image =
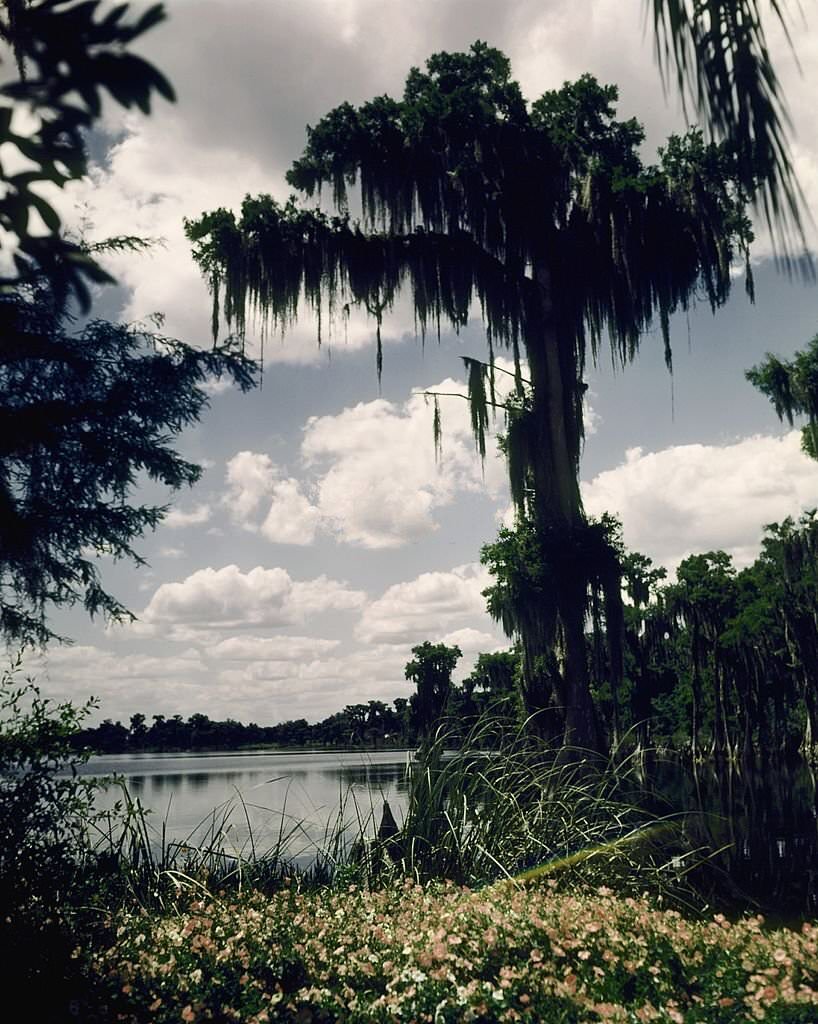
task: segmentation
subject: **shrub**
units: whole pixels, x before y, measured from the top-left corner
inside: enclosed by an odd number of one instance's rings
[[[30,679],[20,686],[15,681],[20,668],[20,659],[0,676],[0,946],[4,951],[0,967],[14,985],[14,991],[25,991],[29,1001],[36,999],[41,1021],[56,1019],[68,997],[65,992],[76,984],[70,953],[73,945],[71,913],[87,899],[91,888],[89,825],[94,819],[93,800],[101,781],[76,774],[89,755],[76,750],[72,740],[95,705],[92,700],[79,707],[68,702],[56,703],[44,698]]]

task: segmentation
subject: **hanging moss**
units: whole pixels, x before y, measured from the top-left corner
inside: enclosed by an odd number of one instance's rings
[[[771,401],[780,420],[786,419],[791,427],[796,416],[807,416],[808,423],[802,430],[802,448],[811,458],[818,458],[818,335],[808,343],[804,350],[796,353],[792,360],[788,361],[769,353],[763,362],[747,371],[746,378]]]

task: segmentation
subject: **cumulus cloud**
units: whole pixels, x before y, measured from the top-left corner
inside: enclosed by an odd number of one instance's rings
[[[437,513],[465,493],[482,494],[494,501],[507,493],[505,463],[499,453],[493,432],[489,432],[486,460],[482,464],[475,447],[467,403],[454,397],[439,399],[443,404],[443,454],[436,459],[432,434],[432,411],[424,395],[416,392],[401,404],[381,399],[349,407],[336,414],[310,417],[304,428],[301,449],[303,481],[287,475],[267,454],[241,450],[227,462],[227,492],[223,500],[237,524],[276,543],[308,545],[320,535],[334,536],[338,541],[370,549],[396,548],[438,529]],[[449,378],[424,390],[465,396],[465,381]]]
[[[212,514],[212,510],[209,504],[203,503],[188,511],[172,508],[163,520],[163,525],[173,529],[178,529],[193,526],[200,525],[210,520]]]
[[[266,636],[245,635],[229,637],[206,647],[207,657],[235,661],[279,661],[288,662],[314,658],[318,654],[323,654],[338,647],[339,641],[315,637],[294,635]]]
[[[607,510],[622,518],[626,545],[650,555],[657,563],[673,569],[688,554],[722,548],[732,554],[739,565],[747,564],[757,555],[764,525],[818,504],[818,466],[801,452],[799,431],[792,431],[781,437],[755,436],[724,445],[690,444],[649,453],[638,447],[627,451],[624,463],[583,484],[583,496],[587,512],[598,515]]]
[[[235,564],[217,569],[209,567],[199,570],[181,581],[161,584],[140,616],[141,624],[151,632],[165,631],[176,625],[208,629],[226,629],[257,626],[280,627],[302,622],[309,617],[330,610],[341,612],[358,610],[365,602],[365,594],[323,575],[313,580],[296,581],[284,569],[256,567],[244,574]]]
[[[484,493],[496,499],[505,484],[505,469],[492,440],[483,468],[474,446],[466,401],[443,399],[443,455],[436,461],[432,438],[432,414],[425,398],[417,393],[400,405],[380,399],[345,409],[339,414],[311,418],[305,428],[302,450],[307,466],[317,469],[316,500],[341,541],[368,548],[394,548],[438,529],[434,512],[451,504],[459,492]],[[464,393],[464,384],[461,380],[447,379],[429,388],[433,391]]]
[[[479,653],[490,653],[507,648],[510,641],[501,641],[496,634],[478,630],[472,627],[464,627],[444,635],[438,642],[451,646],[458,646],[467,661]]]
[[[483,626],[487,633],[492,627],[481,591],[492,583],[492,578],[484,568],[476,564],[468,564],[443,572],[426,572],[412,580],[396,584],[388,588],[383,595],[365,608],[356,630],[356,637],[365,643],[377,643],[408,646],[428,640],[436,641],[443,634],[451,637],[456,630],[468,627]]]
[[[300,483],[293,478],[282,478],[279,469],[267,455],[243,450],[227,462],[227,477],[228,491],[223,500],[230,510],[231,517],[246,530],[259,532],[272,542],[285,544],[308,545],[314,542],[316,534],[323,523],[322,512],[303,494]],[[262,521],[258,522],[255,513],[263,502],[267,511]]]
[[[83,703],[92,695],[99,699],[100,707],[93,720],[109,718],[127,721],[131,714],[140,711],[150,714],[192,713],[206,706],[207,663],[196,648],[150,655],[107,650],[92,644],[85,644],[69,647],[57,647],[27,662],[27,668],[33,671],[39,680],[47,684],[49,696],[53,699],[65,699]]]

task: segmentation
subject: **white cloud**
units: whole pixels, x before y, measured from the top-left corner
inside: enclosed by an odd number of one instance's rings
[[[231,518],[245,529],[254,532],[258,531],[271,542],[304,546],[313,543],[318,531],[324,523],[321,513],[302,492],[300,483],[292,478],[282,478],[279,469],[267,455],[243,450],[228,461],[226,477],[229,489],[222,502],[230,509]],[[259,524],[256,513],[262,501],[267,509],[264,519]]]
[[[465,662],[469,662],[479,653],[489,653],[507,648],[511,645],[508,640],[500,640],[497,635],[470,627],[464,627],[446,634],[438,642],[451,646],[459,647],[464,656]]]
[[[339,641],[299,635],[267,637],[247,635],[248,636],[232,636],[206,647],[207,656],[215,659],[245,661],[296,661],[322,654],[338,647]]]
[[[764,525],[818,504],[818,465],[800,451],[800,431],[791,431],[782,437],[756,436],[725,445],[694,444],[674,447],[651,453],[639,448],[628,450],[624,463],[583,484],[583,496],[587,512],[598,515],[607,510],[622,517],[626,546],[646,553],[657,563],[673,569],[688,554],[723,548],[733,555],[738,565],[748,564],[757,554]]]
[[[51,648],[46,655],[31,659],[27,664],[41,682],[44,675],[51,699],[66,699],[83,704],[92,694],[100,700],[100,711],[92,717],[94,721],[109,717],[126,721],[135,712],[174,714],[184,710],[188,714],[205,706],[206,687],[202,687],[202,680],[207,679],[207,666],[199,651],[191,649],[165,655],[114,652],[91,645],[76,646]]]
[[[162,558],[176,559],[183,557],[185,553],[184,548],[169,546],[160,547],[159,554]]]
[[[189,511],[184,511],[180,509],[171,509],[167,515],[162,521],[164,525],[172,529],[178,529],[193,526],[200,525],[206,522],[211,518],[212,512],[210,505],[203,503],[198,505],[193,509]]]
[[[310,503],[309,499],[302,493],[297,480],[289,478],[277,482],[272,489],[272,500],[266,516],[260,527],[261,533],[271,542],[305,546],[313,543],[323,520],[320,510]]]
[[[282,568],[268,569],[258,566],[244,574],[235,564],[218,569],[208,567],[197,571],[182,581],[161,584],[140,616],[143,631],[157,633],[179,626],[200,629],[226,629],[257,626],[279,627],[305,621],[309,617],[330,610],[341,612],[358,610],[365,601],[365,593],[350,588],[344,583],[321,576],[313,580],[296,581]]]
[[[493,441],[489,445],[485,465],[485,476],[472,439],[467,402],[443,399],[443,454],[436,462],[432,434],[432,411],[422,395],[414,395],[400,406],[383,400],[359,404],[336,415],[313,417],[306,425],[302,450],[308,466],[321,467],[316,484],[318,504],[342,541],[367,548],[395,548],[438,529],[435,511],[452,504],[459,492],[484,493],[496,498],[505,484],[505,471]],[[432,386],[431,390],[465,393],[463,381],[448,379]]]
[[[483,626],[487,632],[491,627],[491,621],[485,609],[486,602],[481,592],[492,582],[492,578],[484,568],[474,563],[457,567],[447,572],[426,572],[412,580],[390,586],[382,596],[367,606],[356,629],[356,637],[364,643],[391,644],[406,647],[428,640],[435,642],[443,635],[452,636],[455,630],[467,627]]]
[[[443,455],[436,460],[432,432],[433,411],[423,394],[415,393],[401,404],[380,399],[346,408],[337,414],[311,417],[305,424],[301,449],[304,481],[287,475],[267,454],[243,450],[228,461],[226,503],[235,521],[273,542],[304,545],[312,543],[319,534],[333,535],[338,541],[370,549],[396,548],[438,529],[437,511],[451,505],[463,493],[482,494],[495,501],[506,493],[506,470],[492,431],[488,434],[486,462],[482,464],[474,444],[467,402],[443,397]],[[429,387],[431,391],[465,394],[465,382],[449,378]]]
[[[250,520],[257,510],[259,505],[271,492],[277,477],[277,470],[269,456],[249,451],[241,451],[228,461],[226,479],[229,489],[223,500],[230,510],[232,519],[250,529],[254,528]]]

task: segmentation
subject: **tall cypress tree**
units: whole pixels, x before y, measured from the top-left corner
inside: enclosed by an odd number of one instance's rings
[[[729,295],[734,257],[747,259],[751,228],[745,212],[746,191],[735,158],[696,131],[668,140],[655,165],[644,166],[638,151],[644,135],[638,121],[615,119],[616,90],[587,75],[528,104],[511,75],[510,61],[499,51],[477,41],[466,53],[438,53],[408,75],[402,99],[380,96],[358,108],[344,102],[309,130],[305,152],[288,174],[288,183],[309,198],[328,185],[336,215],[263,196],[245,199],[239,218],[222,208],[186,224],[195,255],[212,288],[214,332],[222,315],[241,334],[250,310],[260,315],[264,327],[286,328],[296,317],[302,300],[318,312],[356,305],[371,312],[376,322],[377,364],[381,370],[380,323],[402,289],[409,289],[421,331],[466,325],[475,301],[479,303],[489,345],[487,361],[469,360],[469,393],[475,437],[482,453],[490,409],[495,404],[494,351],[499,346],[511,349],[518,371],[505,444],[516,505],[531,522],[552,577],[551,596],[537,610],[537,636],[564,713],[564,743],[595,748],[601,745],[589,688],[584,635],[596,557],[581,503],[578,476],[583,433],[583,376],[588,356],[597,358],[607,337],[614,362],[622,367],[636,355],[644,332],[658,319],[670,366],[669,318],[699,295],[715,310]],[[348,196],[354,186],[360,199],[360,218],[351,217]]]

